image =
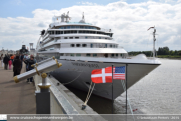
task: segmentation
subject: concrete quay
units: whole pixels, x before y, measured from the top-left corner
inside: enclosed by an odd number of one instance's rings
[[[36,114],[36,101],[34,93],[35,89],[34,85],[26,83],[26,80],[23,81],[18,83],[15,83],[13,79],[13,68],[10,69],[12,70],[4,70],[0,63],[0,114]],[[23,67],[21,73],[25,72],[25,67]]]
[[[0,114],[36,114],[37,109],[36,105],[36,97],[35,92],[40,92],[40,88],[36,85],[43,82],[41,76],[35,75],[34,78],[35,82],[34,84],[30,84],[26,83],[26,80],[20,81],[19,83],[15,83],[13,79],[13,73],[12,69],[10,70],[4,70],[4,68],[0,67]],[[58,81],[54,78],[52,76],[48,76],[47,78],[47,82],[51,84],[50,91],[50,115],[55,114],[74,115],[74,116],[78,115],[82,115],[83,116],[74,117],[78,119],[75,120],[81,120],[79,119],[92,121],[105,120],[91,108],[88,105],[85,110],[81,109],[82,105],[84,102],[75,95],[63,85],[61,84],[57,85]],[[22,72],[25,72],[25,67],[23,67]],[[41,100],[44,102],[47,100]]]

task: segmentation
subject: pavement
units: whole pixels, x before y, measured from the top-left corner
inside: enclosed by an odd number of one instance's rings
[[[15,83],[13,79],[13,69],[9,70],[4,70],[4,69],[1,65],[1,61],[0,63],[0,114],[36,114],[36,99],[34,94],[35,92],[35,86],[32,85],[34,84],[28,84],[25,80],[18,83]],[[21,73],[25,72],[25,66],[23,66]]]

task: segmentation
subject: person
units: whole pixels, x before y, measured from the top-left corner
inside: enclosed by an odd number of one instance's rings
[[[6,54],[3,60],[3,64],[4,62],[5,68],[3,69],[7,70],[8,68],[8,63],[10,59],[9,59],[7,55]]]
[[[11,70],[12,60],[9,60],[8,64],[9,62],[9,70]]]
[[[31,55],[30,59],[26,60],[24,60],[24,62],[27,66],[28,65],[27,71],[29,71],[35,68],[30,66],[36,63],[35,62],[33,55],[32,57]],[[27,82],[31,84],[33,81],[33,77],[30,77]]]
[[[11,55],[10,60],[11,58],[11,60],[13,64],[14,56],[14,55]]]
[[[3,55],[2,53],[0,58],[1,62],[1,66],[3,67],[4,63],[3,65]]]
[[[13,68],[14,76],[19,75],[21,70],[21,63],[22,63],[20,59],[19,60],[19,56],[15,56],[17,57],[15,58],[13,64]]]

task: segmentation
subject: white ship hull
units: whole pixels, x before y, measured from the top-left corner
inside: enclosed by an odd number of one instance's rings
[[[106,62],[108,63],[92,62],[79,61],[63,60],[59,60],[60,63],[62,63],[62,67],[50,73],[62,83],[67,83],[73,81],[71,80],[75,80],[71,83],[67,85],[70,86],[86,92],[88,92],[89,87],[91,82],[91,72],[93,69],[97,69],[104,68],[109,66],[113,66],[111,65],[114,64],[114,66],[124,66],[127,64],[125,63],[112,63]],[[161,64],[157,64],[139,63],[126,63],[128,64],[127,69],[127,80],[128,88],[135,84],[138,81],[158,66]],[[96,84],[94,89],[93,94],[109,99],[112,99],[112,84],[110,83],[105,83],[101,84]],[[121,80],[114,80],[113,83],[114,90],[113,91],[113,95],[114,99],[124,92]]]

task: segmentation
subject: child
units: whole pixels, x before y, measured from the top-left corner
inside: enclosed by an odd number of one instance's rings
[[[9,69],[11,70],[12,61],[10,59],[8,63],[9,63]]]

